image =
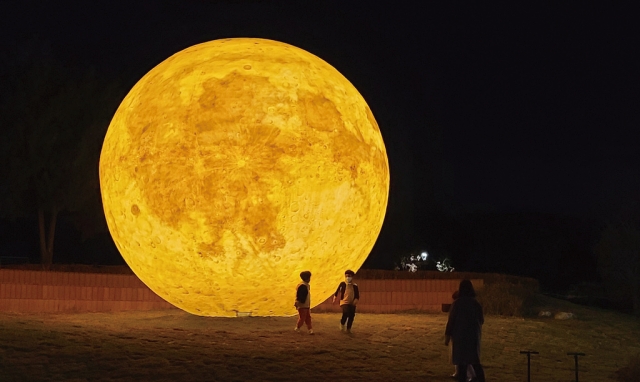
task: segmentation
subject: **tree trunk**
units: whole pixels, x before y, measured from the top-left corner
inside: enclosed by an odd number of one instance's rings
[[[40,253],[41,263],[44,267],[47,257],[47,250],[45,230],[45,219],[44,212],[43,208],[39,208],[38,211],[39,238],[40,246]]]
[[[47,234],[45,226],[45,214],[42,208],[38,209],[39,234],[40,242],[40,247],[41,263],[45,269],[49,269],[52,263],[53,253],[53,249],[55,234],[58,210],[54,206],[51,211],[50,221],[48,235]]]
[[[632,281],[632,286],[631,290],[632,298],[633,314],[637,316],[640,316],[640,277],[636,276],[635,280]]]
[[[53,252],[53,248],[55,235],[55,231],[57,220],[57,214],[58,212],[55,206],[52,208],[49,229],[49,233],[47,245],[47,251],[49,255],[49,266],[52,262]]]

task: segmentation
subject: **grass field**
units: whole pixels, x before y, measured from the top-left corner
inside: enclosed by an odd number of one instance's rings
[[[315,335],[293,333],[295,318],[208,318],[193,316],[177,310],[148,312],[27,315],[0,313],[0,381],[308,381],[451,381],[453,366],[449,364],[448,348],[442,344],[446,314],[405,314],[387,315],[357,314],[352,335],[338,331],[339,316],[332,314],[313,315]],[[590,309],[555,300],[547,299],[550,308],[576,312],[578,319],[570,320],[505,318],[488,315],[483,329],[482,358],[488,381],[526,381],[526,358],[518,352],[527,349],[537,350],[541,355],[532,357],[532,381],[573,381],[573,359],[565,354],[570,351],[580,351],[588,354],[580,360],[580,381],[615,381],[617,370],[626,365],[631,357],[640,353],[640,322],[635,318],[617,313]]]

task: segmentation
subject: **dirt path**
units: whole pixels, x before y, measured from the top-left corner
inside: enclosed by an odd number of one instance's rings
[[[446,315],[380,315],[358,314],[352,336],[338,331],[338,315],[314,314],[315,335],[293,333],[295,318],[203,318],[176,310],[169,311],[114,313],[35,315],[0,314],[0,381],[299,381],[351,380],[356,381],[450,381],[453,368],[449,363],[448,348],[442,344]],[[573,360],[565,354],[569,351],[582,351],[588,355],[580,360],[581,381],[614,381],[614,372],[627,363],[627,355],[640,354],[640,322],[629,317],[613,313],[584,311],[578,320],[526,319],[487,317],[483,332],[483,361],[489,381],[526,381],[526,359],[518,351],[531,348],[542,353],[532,359],[532,376],[535,381],[573,381]]]

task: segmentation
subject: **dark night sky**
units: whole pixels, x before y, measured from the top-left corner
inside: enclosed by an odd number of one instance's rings
[[[0,2],[0,46],[4,55],[11,55],[32,38],[50,42],[53,54],[72,65],[95,67],[100,75],[132,86],[143,74],[170,55],[196,43],[226,37],[258,37],[283,41],[310,51],[333,65],[357,87],[369,104],[380,125],[390,161],[392,184],[388,213],[377,250],[387,252],[401,241],[408,249],[429,242],[428,227],[441,226],[437,217],[422,225],[433,216],[448,216],[448,222],[470,213],[549,215],[601,221],[640,193],[639,114],[638,54],[639,38],[632,10],[615,3],[559,5],[528,4],[488,5],[478,2],[446,2],[436,5],[420,1],[376,5],[372,2],[234,1],[137,1],[45,2]]]

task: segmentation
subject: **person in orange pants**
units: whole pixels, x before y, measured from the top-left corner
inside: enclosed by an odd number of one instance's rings
[[[314,334],[312,327],[312,324],[310,312],[310,301],[311,299],[309,282],[310,284],[311,272],[309,271],[304,271],[299,274],[302,282],[297,285],[296,292],[296,299],[294,305],[298,311],[299,317],[294,331],[299,331],[303,324],[306,324],[309,334]]]

